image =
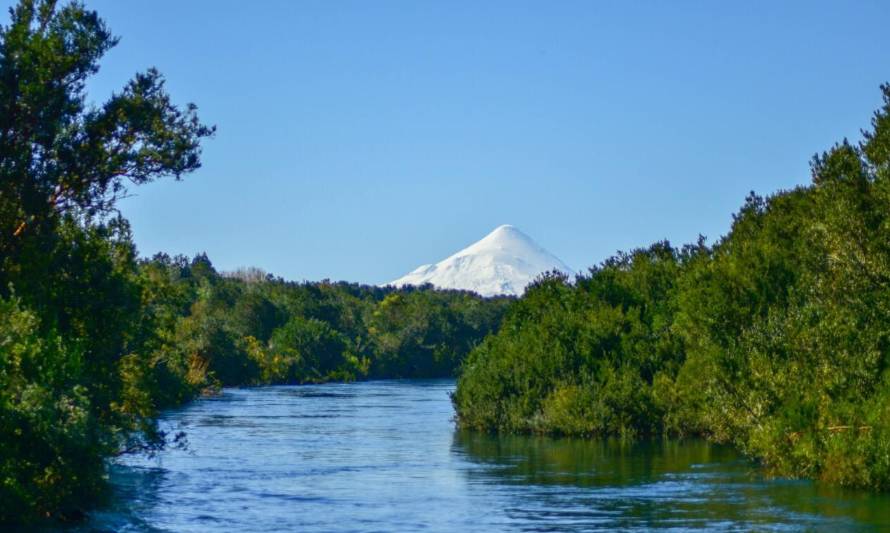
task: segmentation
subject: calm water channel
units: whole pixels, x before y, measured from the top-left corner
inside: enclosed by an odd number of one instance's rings
[[[348,384],[225,390],[220,397],[204,399],[164,417],[164,423],[188,432],[189,450],[168,450],[155,459],[132,458],[113,468],[114,502],[77,531],[327,531],[564,531],[673,529],[748,530],[890,530],[890,497],[834,489],[803,481],[767,481],[730,449],[697,441],[644,443],[624,447],[605,441],[492,436],[455,432],[449,395],[453,381],[391,381]]]

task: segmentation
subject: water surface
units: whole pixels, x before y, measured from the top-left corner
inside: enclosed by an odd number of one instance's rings
[[[189,450],[167,450],[155,459],[131,458],[113,468],[114,502],[79,529],[94,531],[296,531],[307,532],[350,531],[537,531],[566,532],[603,530],[696,529],[740,531],[878,530],[890,527],[890,497],[836,489],[805,481],[762,480],[755,468],[729,448],[698,441],[641,442],[627,447],[613,441],[489,435],[455,432],[449,395],[452,381],[383,381],[366,383],[225,390],[221,396],[201,400],[164,416],[162,423],[188,432]]]

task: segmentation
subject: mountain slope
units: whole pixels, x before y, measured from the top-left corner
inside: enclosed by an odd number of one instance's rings
[[[443,260],[436,264],[424,265],[391,283],[396,286],[430,284],[440,288],[471,290],[484,296],[503,295],[519,295],[523,293],[527,285],[543,272],[557,270],[573,276],[573,271],[560,260],[541,247],[520,230],[510,225],[502,225],[481,240]]]

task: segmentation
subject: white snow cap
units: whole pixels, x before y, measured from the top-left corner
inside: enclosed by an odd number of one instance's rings
[[[548,252],[517,228],[511,225],[501,225],[484,238],[436,264],[420,266],[410,273],[390,283],[395,286],[416,285],[430,283],[439,288],[471,290],[483,296],[506,295],[521,295],[529,284],[543,272],[557,270],[571,276],[575,273],[558,258]]]

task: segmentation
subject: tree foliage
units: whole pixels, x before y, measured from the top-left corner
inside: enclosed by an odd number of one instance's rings
[[[663,243],[608,260],[571,284],[557,277],[544,278],[509,309],[501,329],[470,354],[454,397],[460,425],[481,429],[579,434],[699,434],[734,444],[777,475],[815,477],[846,485],[890,489],[890,221],[890,85],[882,86],[884,101],[859,145],[844,141],[812,160],[812,184],[763,198],[752,193],[736,215],[730,232],[710,248],[702,242],[678,251]]]
[[[150,352],[155,339],[144,326],[143,292],[127,222],[113,214],[114,202],[128,183],[141,184],[167,175],[178,177],[199,166],[200,142],[213,131],[199,122],[193,105],[180,109],[171,103],[159,74],[151,70],[137,76],[119,93],[97,108],[86,105],[85,82],[98,69],[98,61],[116,42],[99,17],[76,2],[59,7],[54,1],[23,1],[10,10],[11,22],[0,29],[0,309],[0,447],[0,521],[14,520],[50,512],[64,513],[95,496],[102,486],[104,459],[122,449],[150,449],[162,440],[153,423],[154,405],[143,384],[151,374]]]

